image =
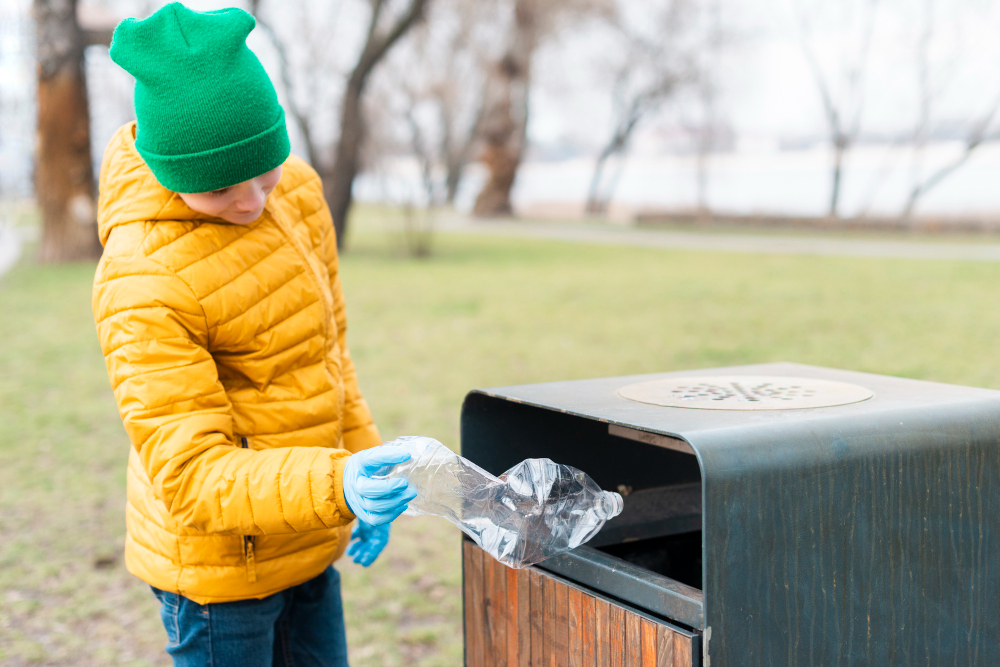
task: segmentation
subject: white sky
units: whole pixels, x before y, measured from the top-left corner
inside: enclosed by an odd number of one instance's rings
[[[739,132],[772,135],[806,135],[824,132],[824,120],[816,86],[800,48],[794,6],[807,8],[814,24],[810,40],[829,72],[842,71],[837,61],[850,60],[856,51],[842,36],[857,36],[857,21],[851,22],[851,12],[872,0],[720,0],[725,28],[738,34],[737,43],[726,52],[720,74],[723,101],[720,111]],[[928,1],[935,16],[931,76],[944,89],[935,102],[937,119],[967,117],[984,109],[1000,89],[1000,3],[996,0],[879,0],[871,53],[863,127],[868,131],[898,131],[913,120],[917,95],[914,51]],[[542,49],[536,62],[537,74],[531,133],[537,141],[554,141],[567,136],[591,136],[608,122],[608,94],[600,89],[591,69],[607,46],[593,30],[577,27]],[[364,12],[359,0],[269,0],[268,5],[282,6],[282,13],[317,16],[316,22],[330,28],[338,69],[346,69],[357,47]],[[133,0],[84,1],[84,5],[101,5],[124,15],[144,3]],[[0,15],[8,17],[29,7],[29,0],[0,0]],[[189,4],[198,10],[233,4],[210,0],[193,0]],[[642,7],[662,0],[632,0]],[[319,6],[336,16],[320,18]],[[0,83],[10,81],[10,74],[0,72]]]
[[[721,97],[719,112],[743,138],[764,139],[755,146],[767,146],[769,140],[824,136],[825,121],[816,86],[799,43],[795,7],[808,8],[811,44],[836,87],[843,84],[844,64],[856,59],[861,9],[874,0],[720,0],[725,28],[738,36],[719,66]],[[932,109],[933,121],[957,120],[966,122],[982,113],[1000,93],[1000,0],[879,0],[869,61],[862,128],[863,132],[898,134],[910,131],[916,119],[917,99],[915,51],[928,5],[934,10],[930,71],[937,92]],[[543,47],[537,55],[529,134],[536,145],[571,143],[595,152],[610,130],[610,95],[599,71],[610,43],[598,30],[577,25]],[[293,30],[310,30],[328,44],[319,75],[334,83],[316,106],[330,109],[330,118],[318,124],[332,135],[335,130],[338,85],[355,58],[366,14],[365,0],[265,0],[282,26]],[[28,10],[31,0],[0,0],[0,93],[4,114],[9,114],[11,97],[25,96],[34,74],[28,45],[11,44],[11,18]],[[96,147],[130,114],[130,79],[97,50],[91,50],[91,81],[106,90],[92,108]],[[5,144],[0,143],[0,168],[25,170],[14,165],[30,155],[31,117],[18,122],[18,130],[11,133],[12,117],[3,118]],[[80,0],[86,5],[100,5],[123,17],[147,4],[155,8],[163,0]],[[649,123],[643,137],[656,137],[676,126],[678,111],[670,108]],[[266,64],[274,60],[262,35],[252,34],[249,42]],[[214,0],[192,0],[195,9],[219,8],[232,3]],[[659,0],[618,0],[632,3],[637,15]],[[649,140],[646,152],[661,150],[655,140]],[[992,127],[1000,128],[1000,117]]]
[[[782,136],[811,135],[824,132],[825,121],[816,83],[804,57],[794,7],[811,7],[811,43],[829,75],[845,71],[840,63],[856,59],[860,20],[851,21],[851,10],[871,0],[722,0],[724,23],[739,35],[726,53],[719,71],[723,100],[721,111],[738,132]],[[940,88],[931,115],[938,120],[964,118],[981,113],[1000,92],[1000,4],[994,0],[930,0],[935,12],[930,65],[932,84]],[[916,42],[922,30],[926,0],[881,0],[878,6],[869,59],[862,130],[896,133],[911,126],[916,116],[917,91]],[[587,82],[587,75],[570,65],[592,59],[603,47],[595,35],[579,30],[544,49],[539,60],[540,85],[532,128],[535,139],[552,141],[561,135],[591,134],[594,121],[607,123],[607,94]],[[834,76],[831,81],[842,81],[844,77]]]

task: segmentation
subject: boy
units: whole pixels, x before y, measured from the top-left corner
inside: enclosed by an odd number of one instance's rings
[[[416,494],[405,482],[371,479],[381,469],[409,457],[399,449],[382,447],[368,409],[360,393],[345,339],[345,315],[332,222],[316,172],[290,153],[283,113],[270,80],[245,42],[255,20],[238,8],[200,14],[174,2],[144,20],[127,19],[116,28],[110,57],[135,77],[136,122],[121,128],[108,145],[101,171],[99,223],[104,252],[95,277],[93,309],[111,383],[131,445],[128,469],[126,566],[151,586],[159,599],[174,664],[255,667],[267,665],[347,665],[338,573],[331,566],[348,545],[347,526],[358,517],[350,553],[365,566],[373,561],[388,540],[388,525]]]

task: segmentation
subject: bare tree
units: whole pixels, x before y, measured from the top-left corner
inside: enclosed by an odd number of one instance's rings
[[[628,151],[633,133],[641,121],[656,110],[673,90],[676,84],[674,80],[662,80],[653,84],[647,89],[631,94],[626,91],[628,78],[624,73],[616,81],[613,87],[614,111],[614,128],[610,139],[598,154],[589,188],[585,211],[588,215],[599,216],[606,214],[609,203],[619,181],[625,162],[620,162],[619,167],[610,179],[606,178],[604,172],[607,161],[614,156],[622,158]]]
[[[480,136],[484,146],[480,158],[489,171],[488,179],[476,199],[473,210],[474,215],[482,217],[504,216],[512,214],[510,194],[525,148],[528,117],[528,107],[531,78],[531,61],[539,38],[539,4],[534,0],[515,0],[513,25],[508,47],[500,58],[493,64],[484,94],[483,113],[480,124]]]
[[[391,10],[391,0],[368,0],[371,7],[363,45],[349,74],[340,100],[339,131],[331,160],[325,159],[314,135],[316,129],[309,114],[295,103],[295,88],[289,64],[289,44],[281,39],[274,28],[261,14],[261,0],[251,0],[251,8],[278,54],[282,80],[291,114],[295,119],[307,144],[311,163],[323,180],[324,194],[332,213],[338,245],[343,246],[347,225],[348,214],[353,202],[353,182],[359,170],[366,129],[363,107],[363,98],[372,73],[393,47],[421,18],[429,0],[405,0],[397,11]]]
[[[84,63],[84,48],[91,43],[108,43],[108,31],[89,32],[82,29],[77,20],[77,0],[33,0],[33,10],[36,26],[37,68],[37,147],[35,171],[35,189],[43,224],[40,259],[47,262],[61,262],[98,257],[101,251],[96,224],[96,203],[90,139],[90,124]]]
[[[431,94],[437,104],[441,134],[440,155],[442,156],[445,170],[445,200],[448,205],[453,206],[466,168],[472,159],[483,115],[483,94],[476,95],[477,103],[471,110],[470,121],[466,124],[461,123],[462,111],[460,99],[461,94],[454,82],[449,82],[431,90]]]
[[[934,32],[934,0],[923,0],[923,23],[917,40],[915,57],[918,95],[917,116],[912,137],[913,157],[911,168],[911,179],[914,190],[917,186],[920,176],[923,154],[926,147],[931,117],[931,109],[933,94],[931,79],[931,62],[930,53]]]
[[[965,164],[979,146],[995,136],[990,133],[994,120],[1000,111],[1000,93],[990,103],[985,112],[972,122],[967,134],[962,152],[952,161],[936,170],[925,179],[915,184],[910,193],[901,215],[904,219],[911,217],[915,207],[921,197]]]
[[[510,194],[526,148],[532,59],[541,41],[552,34],[568,20],[576,21],[607,14],[611,5],[610,0],[513,0],[512,17],[506,47],[491,66],[484,94],[483,113],[479,127],[479,136],[482,146],[479,158],[488,170],[487,180],[474,203],[473,214],[480,217],[506,216],[512,214]]]
[[[851,10],[857,10],[857,26],[859,33],[857,44],[849,44],[840,55],[841,70],[833,74],[824,69],[811,41],[812,33],[811,13],[802,6],[802,0],[796,0],[800,42],[808,65],[816,83],[821,100],[833,150],[831,169],[831,186],[828,216],[838,217],[844,157],[857,138],[860,131],[864,103],[865,83],[869,56],[880,0],[832,0],[836,9],[850,14]]]
[[[441,152],[444,157],[446,174],[446,204],[454,206],[459,187],[466,168],[473,156],[473,152],[482,116],[482,106],[478,105],[476,109],[473,121],[466,131],[455,137],[449,130],[443,133]],[[455,111],[454,92],[442,87],[438,91],[439,96],[440,122],[443,128],[448,129],[460,126],[456,119]]]
[[[411,137],[412,152],[417,158],[420,166],[421,178],[426,204],[422,212],[417,212],[413,206],[409,206],[404,212],[406,219],[405,233],[408,249],[411,255],[417,257],[427,257],[431,253],[433,229],[436,212],[440,205],[440,190],[437,186],[437,180],[434,175],[435,162],[415,113],[415,105],[409,105],[406,117]],[[417,218],[422,215],[422,220]]]
[[[443,202],[453,206],[464,171],[473,156],[483,117],[486,74],[491,55],[496,46],[495,31],[499,2],[487,0],[437,0],[427,21],[415,30],[406,48],[397,52],[396,61],[387,68],[391,73],[389,85],[401,93],[402,113],[411,132],[411,145],[420,161],[429,160],[432,173],[444,171]],[[423,151],[417,151],[413,140],[423,145]],[[426,113],[416,113],[422,107]]]
[[[404,237],[409,254],[419,257],[430,254],[434,224],[442,206],[453,203],[463,171],[471,158],[482,108],[482,89],[491,49],[496,47],[495,28],[499,3],[488,0],[437,0],[429,9],[427,19],[416,26],[405,43],[394,51],[373,81],[369,96],[368,113],[381,119],[378,125],[373,125],[365,156],[366,168],[379,174],[384,188],[392,181],[404,214]],[[391,162],[402,155],[412,156],[418,165],[420,188],[412,188],[412,179],[403,177],[399,162]]]
[[[930,135],[933,103],[946,89],[952,78],[958,59],[953,57],[946,60],[945,64],[937,63],[937,67],[932,67],[931,49],[940,31],[941,18],[936,11],[936,0],[923,0],[920,29],[912,31],[915,36],[914,62],[915,66],[917,99],[915,106],[916,116],[911,133],[900,132],[890,141],[883,158],[863,197],[856,213],[857,217],[867,217],[879,192],[893,168],[896,156],[905,145],[911,145],[910,179],[912,191],[920,184],[925,151]]]
[[[382,187],[382,199],[397,206],[402,214],[402,235],[407,254],[419,258],[428,257],[432,251],[434,227],[440,210],[446,200],[442,147],[445,143],[438,120],[439,109],[435,108],[433,100],[417,82],[407,79],[404,72],[388,66],[373,84],[366,101],[366,117],[373,119],[363,158],[366,172],[373,174]],[[396,159],[402,156],[415,158],[418,174],[415,181],[409,169],[401,168]]]
[[[330,206],[337,235],[338,244],[342,246],[347,224],[347,216],[353,200],[352,186],[359,169],[359,162],[365,129],[362,113],[362,97],[372,71],[390,49],[416,22],[422,14],[428,0],[409,0],[400,15],[390,20],[388,27],[382,28],[382,18],[387,4],[386,0],[372,0],[372,7],[366,41],[357,62],[348,79],[341,106],[340,129],[333,166],[328,178],[324,179],[324,194]]]
[[[285,43],[262,12],[262,0],[250,0],[250,13],[255,16],[258,25],[265,34],[275,51],[279,72],[280,79],[285,92],[285,106],[297,125],[301,134],[306,147],[308,161],[318,170],[323,161],[320,154],[320,148],[313,134],[313,126],[311,117],[298,101],[295,82],[292,73],[292,67],[289,51]]]
[[[620,46],[608,50],[613,55],[622,55],[615,69],[612,89],[613,129],[610,137],[598,155],[591,181],[585,210],[588,215],[600,216],[605,214],[624,167],[624,158],[629,149],[632,137],[641,122],[653,114],[686,82],[694,79],[693,48],[685,33],[693,27],[694,4],[684,0],[669,0],[657,8],[644,1],[641,21],[630,20],[629,12],[619,10],[614,16],[612,24]],[[608,159],[619,157],[618,169],[608,178],[604,173]]]
[[[979,116],[972,119],[968,124],[962,152],[956,158],[922,178],[923,156],[931,125],[933,103],[953,76],[951,68],[947,67],[936,83],[932,75],[930,54],[938,22],[935,12],[935,0],[924,0],[923,26],[916,45],[916,56],[918,92],[918,114],[912,139],[914,159],[911,168],[912,186],[901,213],[903,219],[911,218],[918,201],[928,192],[965,164],[980,145],[992,138],[991,128],[1000,108],[1000,91],[991,101]]]
[[[697,79],[698,97],[702,114],[702,121],[697,137],[696,166],[696,201],[699,220],[707,220],[711,214],[708,199],[708,167],[709,157],[713,149],[717,148],[719,123],[718,103],[719,99],[717,78],[719,66],[719,59],[725,39],[723,32],[721,4],[721,0],[711,0],[707,5],[704,12],[705,36],[701,59],[697,67]]]

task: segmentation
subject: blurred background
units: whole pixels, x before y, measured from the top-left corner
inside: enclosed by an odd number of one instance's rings
[[[320,172],[339,235],[352,353],[383,436],[429,434],[458,449],[458,413],[466,391],[478,387],[786,360],[1000,389],[998,288],[1000,244],[1000,1],[984,0],[254,0],[237,4],[258,18],[248,43],[266,66],[286,111],[293,150]],[[0,0],[0,663],[7,665],[166,665],[165,638],[152,594],[123,568],[125,462],[129,446],[110,391],[90,312],[91,281],[100,249],[96,234],[96,181],[105,145],[117,128],[133,119],[131,77],[109,60],[108,45],[118,20],[149,15],[165,3],[148,0]],[[367,571],[342,562],[353,665],[458,665],[462,659],[459,535],[441,520],[402,518],[383,557]],[[233,5],[226,2],[187,2],[199,11]]]

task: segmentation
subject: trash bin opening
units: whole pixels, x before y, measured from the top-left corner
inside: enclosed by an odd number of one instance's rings
[[[601,551],[637,566],[670,578],[697,589],[702,590],[702,534],[700,530],[686,533],[596,547]]]

